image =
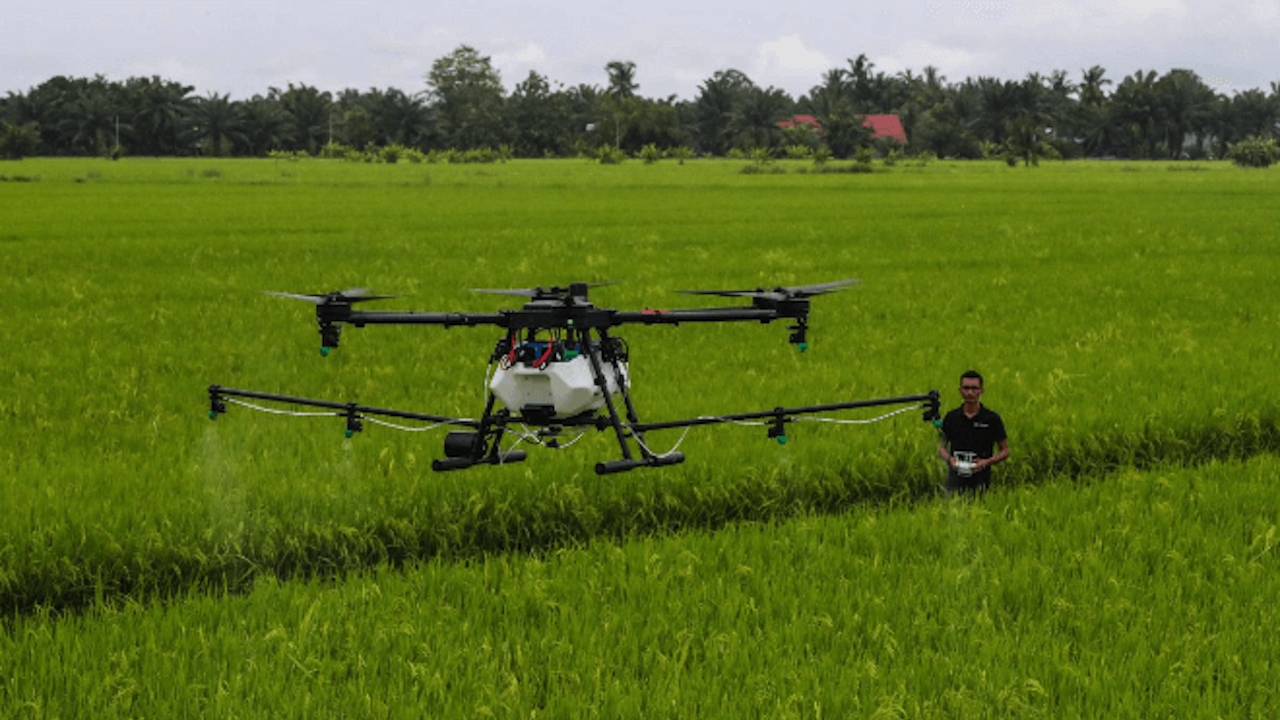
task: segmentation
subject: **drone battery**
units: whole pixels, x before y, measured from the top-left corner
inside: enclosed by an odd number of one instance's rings
[[[555,418],[569,418],[604,406],[604,396],[594,379],[589,358],[580,355],[567,360],[550,362],[537,368],[519,362],[509,367],[496,370],[489,387],[502,404],[513,411],[523,412],[528,407],[543,415],[548,407],[553,409]],[[604,367],[607,389],[611,395],[620,392],[612,363]],[[630,387],[626,363],[618,363],[625,386]]]

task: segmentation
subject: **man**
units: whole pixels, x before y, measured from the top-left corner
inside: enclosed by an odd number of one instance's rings
[[[963,404],[944,417],[941,430],[943,436],[939,454],[947,461],[950,468],[946,488],[948,494],[965,493],[983,493],[990,485],[992,466],[1007,459],[1010,453],[1005,428],[1000,415],[984,406],[980,400],[984,390],[983,378],[977,371],[969,370],[961,376],[960,388]]]

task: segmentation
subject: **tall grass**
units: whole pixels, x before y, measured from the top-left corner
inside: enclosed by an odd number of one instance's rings
[[[46,612],[15,619],[0,639],[0,714],[9,717],[512,717],[918,717],[1179,718],[1272,717],[1277,711],[1278,610],[1276,456],[1240,463],[1116,475],[995,491],[979,503],[940,501],[903,508],[855,508],[845,515],[796,518],[784,523],[736,523],[719,531],[590,543],[550,553],[499,555],[466,563],[426,562],[396,573],[380,568],[344,581],[279,583],[261,576],[247,595],[222,599],[196,593],[158,606],[99,604],[81,616],[57,618]]]
[[[0,194],[0,290],[6,302],[0,328],[9,348],[0,370],[0,414],[8,435],[0,451],[0,608],[82,607],[96,596],[158,596],[196,588],[249,588],[259,575],[333,574],[381,562],[553,547],[589,539],[830,510],[868,499],[917,498],[937,485],[932,429],[911,415],[865,429],[796,424],[781,448],[760,430],[731,427],[695,430],[684,440],[685,466],[598,479],[589,468],[618,451],[607,436],[590,436],[565,453],[537,452],[523,465],[436,476],[427,469],[441,438],[374,427],[348,442],[337,422],[269,418],[237,410],[211,424],[204,415],[204,387],[212,383],[468,416],[478,414],[491,332],[413,328],[351,329],[337,354],[322,360],[308,307],[259,294],[265,289],[313,292],[360,285],[407,295],[387,307],[492,311],[505,303],[464,289],[618,279],[592,296],[601,305],[631,308],[688,304],[675,290],[863,278],[861,286],[815,300],[811,351],[801,356],[785,343],[786,328],[754,325],[626,329],[640,411],[654,420],[953,388],[960,371],[975,366],[988,376],[987,402],[1006,416],[1015,453],[997,482],[1038,482],[1055,473],[1089,474],[1126,466],[1246,456],[1278,445],[1273,366],[1280,291],[1274,173],[1240,173],[1224,163],[1190,174],[1139,164],[1070,164],[1027,172],[990,164],[939,163],[864,176],[739,175],[733,163],[622,165],[528,161],[481,168],[312,162],[48,160],[25,165],[41,182],[7,184]],[[659,450],[676,443],[679,434],[652,434]]]

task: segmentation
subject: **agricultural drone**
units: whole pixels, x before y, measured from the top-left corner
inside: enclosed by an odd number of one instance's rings
[[[463,469],[478,464],[503,464],[526,460],[525,451],[501,447],[505,434],[550,448],[569,446],[560,439],[567,431],[612,430],[621,449],[621,459],[598,462],[594,471],[602,475],[644,467],[658,467],[682,463],[685,455],[675,450],[657,454],[647,445],[646,432],[728,422],[766,425],[769,437],[786,442],[786,424],[801,419],[826,419],[833,422],[868,423],[922,407],[926,422],[939,419],[939,393],[935,390],[925,394],[865,400],[648,423],[641,422],[631,398],[628,344],[611,331],[624,325],[676,325],[693,323],[791,320],[789,342],[805,351],[811,298],[838,290],[857,281],[845,280],[816,285],[721,291],[689,291],[685,293],[747,299],[750,305],[685,309],[625,311],[598,307],[588,300],[590,284],[476,291],[527,298],[523,307],[490,313],[369,311],[354,309],[358,303],[394,298],[359,289],[319,294],[267,293],[315,304],[323,356],[338,348],[343,326],[382,325],[493,326],[503,331],[489,359],[485,408],[479,419],[457,418],[216,386],[208,387],[211,420],[226,412],[228,402],[270,412],[283,412],[247,402],[253,400],[324,409],[320,414],[345,418],[347,437],[363,429],[362,419],[398,428],[384,419],[411,420],[459,428],[446,433],[443,458],[432,461],[434,471]],[[820,413],[890,405],[907,405],[875,420],[842,420],[812,417]]]

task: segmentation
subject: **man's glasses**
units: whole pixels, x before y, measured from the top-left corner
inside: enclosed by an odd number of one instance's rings
[[[960,388],[961,391],[978,391],[982,390],[982,386],[969,386],[961,385]]]

